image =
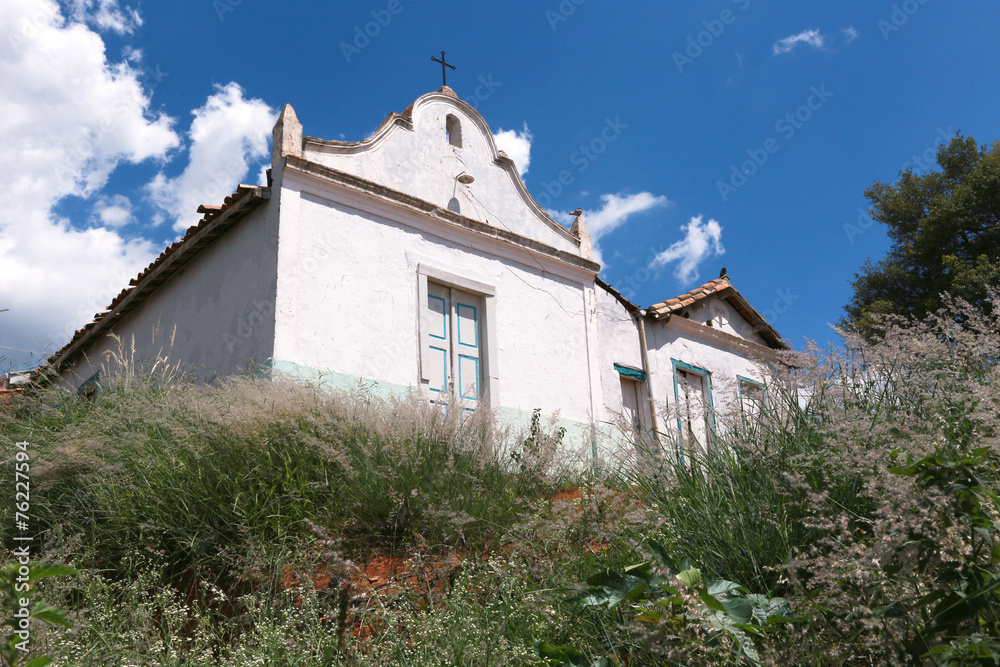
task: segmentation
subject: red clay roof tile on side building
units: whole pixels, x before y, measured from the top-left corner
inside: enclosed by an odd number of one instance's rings
[[[728,275],[708,282],[684,294],[651,306],[647,310],[647,315],[655,319],[663,319],[713,295],[717,295],[731,305],[745,319],[752,325],[754,330],[767,342],[768,346],[774,349],[789,349],[790,347],[773,327],[749,303],[731,284]]]

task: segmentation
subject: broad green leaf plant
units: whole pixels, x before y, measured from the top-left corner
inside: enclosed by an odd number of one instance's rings
[[[760,641],[785,624],[792,623],[791,614],[784,600],[751,593],[740,584],[724,580],[706,580],[700,571],[685,561],[675,562],[657,542],[648,542],[653,559],[629,566],[620,571],[607,569],[588,578],[588,587],[570,598],[572,602],[582,607],[631,608],[633,620],[654,628],[649,634],[649,641],[682,642],[689,633],[692,642],[714,650],[713,664],[761,665],[755,641]],[[550,665],[568,665],[572,667],[603,667],[616,664],[611,656],[590,661],[578,650],[570,645],[555,646],[536,641],[536,654]]]

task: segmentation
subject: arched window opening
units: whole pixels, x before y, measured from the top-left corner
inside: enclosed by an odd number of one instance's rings
[[[456,116],[449,114],[446,118],[446,135],[449,143],[453,146],[460,148],[462,147],[461,127],[460,122]]]

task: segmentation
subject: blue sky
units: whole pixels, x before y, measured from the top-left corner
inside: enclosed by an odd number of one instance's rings
[[[0,324],[0,370],[33,366],[64,343],[194,219],[197,203],[216,204],[240,182],[257,182],[269,156],[270,126],[283,103],[292,103],[309,136],[361,141],[387,116],[441,85],[441,69],[430,58],[447,51],[450,87],[480,111],[520,167],[530,192],[557,217],[582,206],[598,241],[606,279],[644,307],[717,277],[724,265],[736,286],[794,346],[837,339],[827,324],[837,320],[851,294],[849,281],[867,258],[879,259],[889,247],[885,233],[864,216],[864,190],[875,181],[895,181],[901,168],[926,169],[936,147],[959,131],[985,143],[1000,139],[999,8],[995,0],[905,0],[630,2],[583,0],[494,3],[394,1],[264,3],[257,0],[182,0],[169,3],[131,3],[120,0],[0,0],[0,156],[7,170],[7,200],[0,217]]]

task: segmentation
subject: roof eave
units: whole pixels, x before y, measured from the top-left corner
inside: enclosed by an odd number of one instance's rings
[[[617,300],[630,312],[635,313],[643,313],[640,307],[626,298],[615,288],[598,277],[595,277],[595,283]]]
[[[114,298],[106,310],[96,314],[94,319],[76,332],[69,343],[49,358],[45,365],[59,371],[71,363],[91,344],[140,304],[162,284],[184,267],[247,213],[271,196],[270,188],[262,186],[242,186],[237,190],[238,198],[227,197],[223,206],[217,209],[210,207],[202,221],[197,225],[190,227],[182,240],[166,248],[158,258],[129,283],[133,286],[126,288]]]
[[[709,282],[689,292],[651,306],[646,310],[655,321],[667,321],[673,313],[712,297],[718,297],[726,301],[753,327],[753,331],[759,334],[771,349],[788,350],[792,348],[781,336],[763,317],[738,291],[729,281],[727,276]]]
[[[783,338],[774,327],[770,325],[758,311],[737,291],[730,286],[732,290],[718,295],[728,302],[752,325],[754,332],[760,334],[772,349],[787,350],[792,348]],[[746,310],[752,317],[747,317],[742,310]]]

